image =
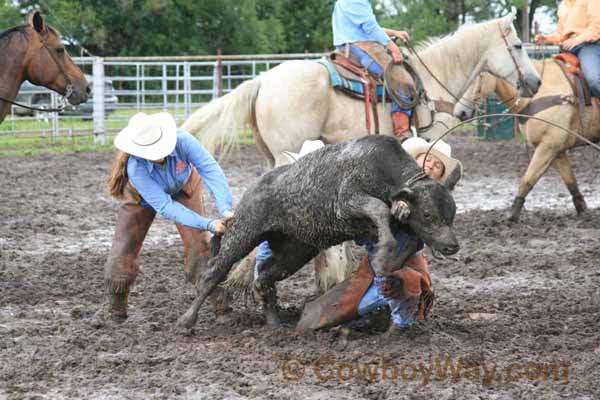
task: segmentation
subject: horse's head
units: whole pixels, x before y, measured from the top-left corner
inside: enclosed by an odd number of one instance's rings
[[[47,87],[66,97],[70,103],[76,105],[87,101],[90,90],[89,85],[82,71],[76,66],[63,45],[59,34],[51,27],[46,25],[40,13],[36,11],[27,15],[27,23],[30,29],[29,49],[26,58],[26,77],[31,83]]]
[[[486,65],[483,70],[489,72],[497,77],[505,80],[511,85],[520,89],[523,95],[527,95],[531,96],[536,93],[541,84],[541,78],[525,51],[513,25],[515,14],[514,12],[506,17],[490,22],[490,28],[489,37],[487,38],[491,43],[485,56]]]

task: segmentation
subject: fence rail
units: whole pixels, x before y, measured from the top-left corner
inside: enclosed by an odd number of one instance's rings
[[[93,89],[93,98],[83,105],[69,108],[64,114],[37,112],[25,116],[15,106],[0,128],[0,137],[30,137],[35,136],[48,138],[73,137],[93,134],[94,138],[102,144],[106,141],[105,135],[113,133],[123,128],[131,115],[137,112],[162,110],[172,112],[179,124],[188,118],[195,110],[213,99],[230,92],[245,80],[251,79],[285,61],[297,59],[319,59],[324,53],[299,53],[295,54],[153,57],[114,57],[100,58],[82,57],[73,59],[86,74]],[[19,100],[26,102],[42,101],[38,105],[54,107],[62,102],[60,96],[44,88],[35,87],[24,93],[25,84],[19,95]],[[547,57],[557,52],[556,47],[540,47],[525,45],[531,58]]]

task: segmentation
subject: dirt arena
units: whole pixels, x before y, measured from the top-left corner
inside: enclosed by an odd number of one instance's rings
[[[209,305],[203,306],[198,324],[189,336],[176,333],[172,326],[193,300],[193,288],[184,282],[183,251],[174,225],[158,217],[141,252],[143,271],[130,298],[130,317],[124,324],[100,323],[94,316],[103,303],[102,270],[111,240],[118,204],[106,195],[104,184],[114,154],[105,153],[6,158],[0,160],[0,399],[146,399],[151,398],[218,399],[600,399],[600,157],[590,148],[571,153],[580,186],[591,210],[577,218],[565,187],[554,170],[545,176],[528,199],[520,225],[505,222],[519,178],[527,165],[528,155],[522,143],[491,143],[455,138],[454,152],[465,163],[466,175],[454,194],[460,211],[455,224],[462,247],[455,260],[437,261],[430,257],[437,300],[430,320],[407,331],[405,335],[390,342],[379,335],[353,332],[347,339],[337,331],[301,336],[292,330],[305,299],[314,292],[312,265],[279,286],[286,326],[275,331],[266,327],[258,309],[240,304],[229,317],[216,320]],[[222,164],[238,200],[246,187],[264,171],[264,164],[255,147],[243,147]]]

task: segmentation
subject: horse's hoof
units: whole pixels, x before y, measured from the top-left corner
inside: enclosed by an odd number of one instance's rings
[[[509,222],[514,223],[518,223],[520,218],[520,215],[517,215],[511,214],[508,219]]]
[[[187,312],[178,319],[177,324],[178,327],[187,329],[191,329],[193,328],[197,321],[197,313],[193,312],[193,310],[188,310]]]
[[[574,204],[577,214],[580,215],[586,212],[587,210],[587,205],[583,197],[584,196],[574,196],[573,199]]]
[[[265,314],[266,320],[266,325],[271,328],[280,328],[282,325],[281,321],[277,313],[275,312],[269,312]]]
[[[126,314],[119,314],[111,313],[111,315],[110,316],[112,321],[118,323],[122,323],[126,321],[128,317]]]
[[[513,223],[519,222],[520,216],[522,210],[524,205],[525,199],[517,196],[514,200],[511,208],[511,212],[509,218],[507,219],[511,222],[515,222]]]

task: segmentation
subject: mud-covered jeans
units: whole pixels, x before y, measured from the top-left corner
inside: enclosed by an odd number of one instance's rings
[[[128,183],[125,189],[110,252],[104,268],[104,278],[110,302],[110,310],[112,314],[125,317],[127,313],[128,296],[130,289],[136,278],[139,271],[138,257],[145,237],[155,217],[155,211],[148,206],[143,206],[142,199],[132,185]],[[184,269],[186,277],[189,282],[195,283],[198,278],[199,271],[206,266],[210,253],[210,233],[181,225],[176,224],[184,246]],[[173,196],[173,199],[199,214],[205,214],[202,193],[203,184],[200,176],[194,167],[188,180],[180,192]]]

